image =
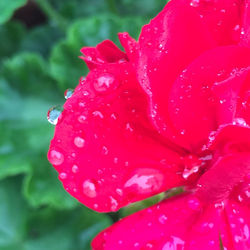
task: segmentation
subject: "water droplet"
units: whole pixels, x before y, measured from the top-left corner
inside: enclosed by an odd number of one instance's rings
[[[188,206],[193,210],[199,210],[201,207],[200,201],[196,198],[191,198],[193,199],[189,199],[188,202]]]
[[[118,87],[119,83],[115,78],[114,75],[107,73],[105,73],[97,78],[95,82],[94,80],[94,88],[97,92],[102,93],[107,93],[108,91],[116,89]]]
[[[86,121],[87,117],[83,115],[81,115],[78,117],[78,121],[81,123],[84,123]]]
[[[59,118],[62,113],[63,109],[62,106],[58,105],[56,106],[55,106],[49,109],[47,115],[47,119],[51,124],[55,125],[59,124],[58,123]]]
[[[188,179],[190,175],[194,174],[198,172],[201,166],[202,162],[199,158],[194,155],[189,155],[183,159],[185,168],[184,167],[183,173],[182,175],[184,179]]]
[[[74,91],[73,89],[68,89],[64,92],[64,96],[66,100],[68,99],[73,95]]]
[[[59,174],[59,178],[62,180],[63,180],[67,178],[67,174],[63,172]]]
[[[105,146],[102,147],[102,152],[100,152],[104,155],[108,155],[108,151],[109,152],[107,147]]]
[[[94,117],[98,117],[102,119],[104,118],[104,115],[100,112],[102,111],[96,111],[92,112],[92,113]]]
[[[134,247],[139,247],[140,244],[137,242],[135,242],[134,245]]]
[[[165,243],[162,249],[163,250],[178,249],[183,249],[185,244],[185,241],[184,241],[178,237],[172,236],[171,235],[171,239],[167,241],[169,242]]]
[[[194,7],[198,7],[200,3],[200,0],[192,0],[190,3],[191,6]]]
[[[93,181],[89,180],[86,180],[83,184],[83,193],[90,198],[92,198],[96,197],[97,193],[96,192],[96,186]]]
[[[124,187],[129,189],[134,192],[143,194],[148,193],[152,193],[152,192],[160,190],[160,189],[163,185],[164,181],[164,175],[157,170],[153,169],[137,169],[133,176],[125,183]]]
[[[117,194],[121,196],[123,195],[123,193],[122,189],[117,188],[116,191]]]
[[[158,219],[161,224],[165,224],[168,218],[167,217],[165,214],[161,214],[163,215],[160,215]]]
[[[77,165],[73,165],[72,168],[72,172],[74,173],[78,173],[79,171],[79,167]]]
[[[80,148],[84,147],[85,141],[83,138],[79,137],[75,137],[74,140],[75,147],[76,145],[79,149]]]
[[[64,160],[64,158],[63,154],[58,151],[54,150],[51,150],[48,155],[48,158],[51,164],[57,166],[62,164]]]
[[[247,121],[246,123],[245,119],[241,118],[235,118],[233,121],[233,125],[237,125],[244,126],[244,127],[248,126]]]
[[[111,209],[110,207],[111,211],[116,211],[118,206],[118,203],[116,199],[111,196],[110,195]]]

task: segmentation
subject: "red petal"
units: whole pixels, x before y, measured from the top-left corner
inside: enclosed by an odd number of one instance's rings
[[[244,0],[244,5],[243,20],[243,24],[241,32],[241,39],[240,43],[241,45],[250,47],[250,0]]]
[[[246,250],[250,249],[250,208],[249,204],[247,205],[241,204],[231,200],[230,199],[225,207],[227,217],[228,225],[229,229],[230,227],[231,240],[232,244],[231,248],[226,248],[229,249],[242,250]],[[222,240],[223,242],[223,237]]]
[[[101,43],[97,45],[97,49],[102,56],[105,60],[106,62],[110,63],[114,63],[120,61],[118,60],[122,60],[126,61],[127,59],[127,58],[126,54],[119,49],[113,42],[109,40],[106,40]]]
[[[86,63],[90,70],[95,68],[96,67],[101,65],[104,63],[108,63],[123,62],[127,61],[127,57],[125,53],[120,50],[113,42],[109,40],[106,40],[98,44],[96,48],[94,47],[84,47],[80,50],[85,56],[86,57],[81,57]]]
[[[250,174],[250,152],[241,153],[236,153],[219,158],[215,164],[204,174],[202,176],[198,182],[197,186],[199,187],[197,191],[197,195],[202,199],[207,202],[220,202],[228,198],[233,191],[240,183],[244,181],[246,177]]]
[[[169,93],[174,81],[177,77],[187,66],[193,60],[203,52],[209,49],[222,44],[229,44],[232,42],[231,35],[234,25],[238,24],[240,17],[238,13],[241,6],[236,0],[230,0],[208,1],[203,0],[197,1],[173,0],[168,3],[163,11],[147,25],[143,29],[139,41],[140,48],[137,67],[138,67],[137,76],[141,84],[149,96],[150,102],[150,108],[153,122],[162,133],[168,136],[173,133],[167,132],[169,126],[167,117],[168,113],[167,107]],[[179,143],[184,143],[180,138]]]
[[[98,211],[114,211],[127,204],[150,196],[182,183],[180,162],[180,156],[185,152],[180,148],[159,137],[158,133],[151,126],[147,116],[147,103],[145,95],[137,83],[133,72],[127,62],[118,64],[111,64],[96,68],[90,72],[86,79],[79,84],[71,98],[66,101],[60,122],[56,127],[55,135],[48,154],[49,159],[59,173],[59,177],[67,191],[85,205]]]
[[[238,239],[243,249],[248,249],[249,243],[249,223],[249,215],[245,212],[249,212],[249,208],[238,205],[237,212],[240,211],[245,223],[241,225],[236,225],[238,231],[231,235],[230,229],[235,226],[228,223],[227,215],[231,221],[238,218],[235,216],[231,216],[231,202],[229,205],[225,204],[225,211],[223,206],[215,205],[202,205],[194,195],[184,195],[161,202],[159,205],[143,210],[124,219],[102,232],[93,240],[92,244],[93,250],[106,250],[115,249],[119,250],[136,249],[176,250],[180,249],[191,250],[216,250],[220,249],[220,236],[226,249],[233,249],[231,245],[234,245],[233,238],[239,235]]]

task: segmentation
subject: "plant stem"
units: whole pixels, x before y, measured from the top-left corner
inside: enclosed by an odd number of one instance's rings
[[[64,32],[66,31],[67,25],[67,21],[60,15],[58,13],[51,5],[48,0],[36,0],[36,2],[44,13],[47,15],[50,20],[54,23]]]

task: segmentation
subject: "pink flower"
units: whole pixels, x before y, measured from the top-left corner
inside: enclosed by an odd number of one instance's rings
[[[67,191],[85,205],[99,212],[115,211],[132,202],[138,201],[177,186],[185,186],[185,194],[164,201],[154,207],[141,211],[118,222],[97,236],[92,243],[93,249],[99,250],[132,249],[220,249],[221,241],[226,249],[250,249],[250,89],[250,0],[171,0],[159,15],[143,28],[138,43],[125,33],[118,35],[126,53],[122,52],[110,41],[104,41],[95,48],[83,48],[84,59],[90,69],[88,76],[80,81],[72,97],[67,100],[55,130],[55,134],[47,157],[59,173],[59,177]]]

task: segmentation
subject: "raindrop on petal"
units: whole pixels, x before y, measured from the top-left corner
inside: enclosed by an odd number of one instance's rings
[[[89,180],[85,180],[87,181],[84,181],[83,186],[83,193],[87,196],[91,198],[92,198],[96,197],[97,193],[96,192],[96,185],[92,182],[94,181]]]
[[[68,99],[73,95],[74,91],[73,89],[68,89],[64,92],[64,96],[66,100]]]
[[[75,173],[79,172],[79,167],[77,165],[73,165],[72,168],[72,172]]]
[[[62,164],[64,160],[64,158],[63,154],[58,151],[54,150],[50,150],[48,156],[48,158],[51,164],[57,166]]]
[[[109,90],[113,90],[117,88],[119,84],[119,83],[112,74],[106,73],[98,77],[94,83],[94,88],[97,92],[101,93],[105,93],[109,91]]]
[[[55,125],[59,124],[58,123],[59,118],[62,113],[63,109],[62,106],[58,105],[56,106],[55,106],[49,109],[47,115],[47,119],[51,124]]]
[[[76,145],[79,149],[80,148],[84,147],[85,141],[83,138],[79,137],[75,137],[74,140],[75,147]]]

